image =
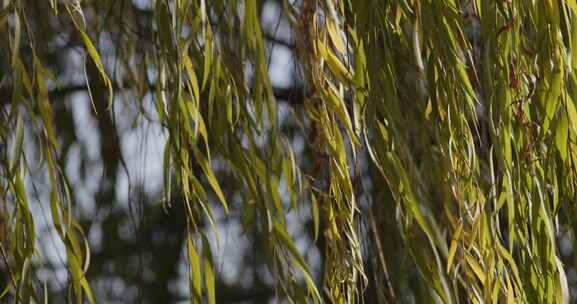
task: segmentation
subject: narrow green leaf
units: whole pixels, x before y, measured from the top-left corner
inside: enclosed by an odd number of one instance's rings
[[[216,179],[208,161],[203,154],[202,154],[194,144],[190,146],[193,152],[198,163],[201,167],[206,176],[209,183],[213,189],[220,201],[226,212],[228,212],[228,205],[225,198],[224,194],[223,194],[219,184]]]
[[[83,31],[79,31],[80,35],[84,43],[90,58],[91,58],[98,70],[100,74],[102,80],[104,84],[107,89],[108,97],[108,105],[109,109],[112,105],[113,99],[113,87],[111,81],[106,73],[99,54],[88,35]]]
[[[319,215],[319,208],[317,200],[315,195],[311,190],[311,196],[310,194],[311,202],[311,212],[313,221],[314,231],[314,240],[317,241],[319,233],[320,220]]]
[[[188,259],[190,266],[191,293],[191,300],[193,304],[198,304],[202,303],[202,285],[200,257],[197,252],[190,235],[187,235],[187,245]]]
[[[204,278],[205,284],[207,291],[207,298],[209,304],[216,304],[215,287],[215,276],[213,260],[212,254],[209,243],[206,237],[203,235],[202,239],[203,239],[204,268]]]

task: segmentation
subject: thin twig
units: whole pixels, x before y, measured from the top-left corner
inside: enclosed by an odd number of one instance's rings
[[[396,297],[390,278],[387,265],[383,254],[383,250],[381,242],[379,236],[377,232],[377,227],[376,222],[371,210],[368,210],[369,218],[371,225],[373,235],[377,248],[379,259],[382,265],[383,271],[389,294],[390,301],[394,303],[396,302]]]

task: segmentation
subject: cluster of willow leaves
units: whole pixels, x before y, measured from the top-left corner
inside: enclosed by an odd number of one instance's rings
[[[0,303],[567,303],[577,301],[576,237],[577,229],[577,56],[577,0],[97,0],[5,0],[0,2]]]

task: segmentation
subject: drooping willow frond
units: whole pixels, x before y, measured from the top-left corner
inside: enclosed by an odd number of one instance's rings
[[[0,273],[6,274],[0,297],[24,303],[41,302],[45,296],[37,274],[45,257],[39,252],[36,222],[40,220],[30,203],[36,196],[35,173],[46,177],[49,197],[40,203],[49,208],[51,224],[64,247],[68,277],[67,300],[74,302],[99,302],[90,279],[91,244],[81,220],[70,175],[66,173],[66,156],[73,140],[65,137],[60,113],[66,93],[86,92],[101,135],[104,178],[114,185],[118,168],[126,168],[115,127],[119,104],[137,113],[133,128],[145,128],[145,121],[159,126],[167,136],[162,158],[163,204],[166,209],[181,207],[192,303],[216,303],[219,297],[216,249],[211,240],[220,238],[218,216],[242,219],[243,233],[259,239],[259,254],[273,278],[276,298],[297,303],[428,302],[451,303],[567,303],[575,299],[574,259],[577,171],[577,8],[576,0],[511,1],[401,0],[381,1],[309,0],[295,1],[219,0],[93,1],[89,0],[41,1],[13,0],[0,5],[0,163]],[[271,59],[276,43],[291,48],[299,75],[288,95],[271,80]],[[322,267],[312,265],[288,227],[291,212],[311,214],[300,221],[322,254]],[[280,41],[265,27],[263,5],[275,2],[292,41]],[[294,132],[305,137],[304,148],[295,149]],[[110,189],[96,204],[115,197]],[[559,247],[570,242],[570,255]]]

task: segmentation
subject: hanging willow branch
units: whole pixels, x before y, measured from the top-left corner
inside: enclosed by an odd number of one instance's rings
[[[168,208],[181,203],[186,226],[186,257],[190,271],[190,296],[192,303],[217,302],[214,237],[220,238],[215,210],[245,219],[242,232],[257,235],[279,298],[298,303],[419,302],[464,303],[569,303],[572,298],[567,273],[575,268],[575,261],[559,249],[560,240],[569,240],[574,251],[577,156],[577,15],[577,1],[479,1],[432,0],[352,1],[326,0],[280,1],[293,41],[276,37],[262,26],[263,0],[155,0],[137,7],[123,1],[51,1],[47,3],[19,0],[3,2],[0,11],[1,56],[0,101],[0,225],[1,273],[8,274],[0,297],[25,303],[42,301],[44,296],[36,272],[44,258],[37,249],[37,215],[30,206],[31,166],[47,176],[51,194],[42,204],[50,208],[51,223],[65,248],[70,302],[98,302],[89,280],[91,244],[77,218],[77,206],[63,166],[63,140],[56,123],[55,110],[70,92],[86,92],[96,117],[110,115],[121,97],[145,116],[152,115],[168,135],[163,154],[164,205]],[[287,228],[287,216],[293,210],[310,211],[311,235],[322,253],[322,273],[316,274]],[[293,51],[301,76],[294,88],[274,88],[269,72],[271,42]],[[67,86],[52,49],[64,38],[80,53],[85,66],[71,65],[75,74],[85,75],[85,82]],[[280,105],[285,100],[305,140],[306,152],[295,153]],[[233,179],[242,199],[234,199],[223,172]],[[153,101],[153,113],[142,104]]]

